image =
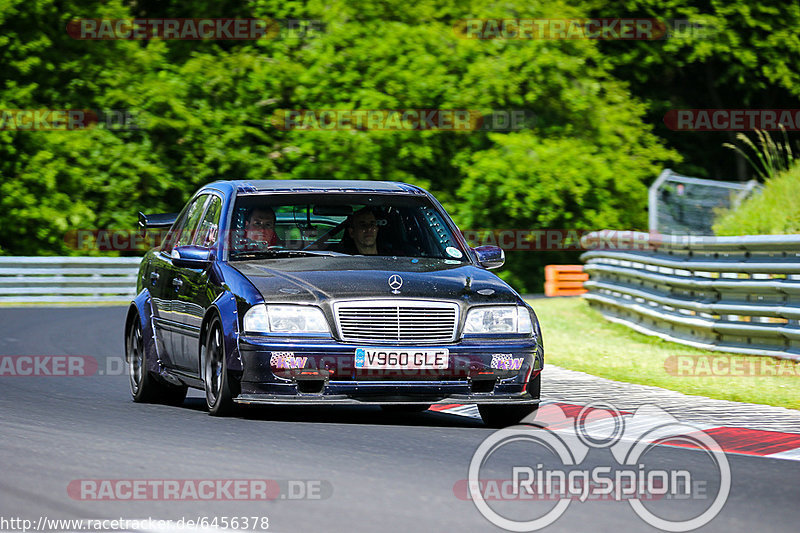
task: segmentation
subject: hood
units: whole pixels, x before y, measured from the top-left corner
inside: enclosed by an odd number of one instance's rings
[[[459,300],[465,303],[517,303],[521,301],[517,293],[491,272],[470,264],[441,259],[397,257],[345,257],[316,256],[312,257],[267,259],[248,261],[237,261],[229,263],[250,280],[267,302],[301,302],[316,303],[327,300],[370,298],[407,298]],[[394,293],[388,279],[395,274],[401,278],[402,284]]]

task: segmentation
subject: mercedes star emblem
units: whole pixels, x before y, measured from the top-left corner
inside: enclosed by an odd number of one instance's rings
[[[393,294],[400,294],[399,288],[404,284],[402,279],[399,275],[395,274],[389,277],[388,282]]]

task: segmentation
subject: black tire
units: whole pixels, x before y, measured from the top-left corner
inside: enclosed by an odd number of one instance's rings
[[[380,406],[382,410],[391,413],[417,413],[426,411],[430,408],[430,404],[402,404],[394,405],[388,404],[384,404]]]
[[[204,379],[204,385],[206,401],[209,412],[212,416],[226,416],[232,414],[235,410],[236,406],[232,398],[239,394],[238,380],[231,376],[227,368],[224,344],[224,338],[219,318],[215,317],[211,322],[205,342]]]
[[[532,415],[538,411],[538,404],[525,404],[519,405],[507,404],[505,405],[478,405],[478,410],[485,425],[494,428],[502,428],[519,424],[527,417],[531,417],[525,422],[532,422]],[[541,373],[529,382],[527,389],[533,398],[540,399],[541,379]]]
[[[139,403],[162,403],[177,406],[182,405],[189,389],[185,386],[176,386],[167,384],[160,381],[147,370],[147,355],[144,349],[143,338],[138,316],[135,316],[126,335],[126,359],[128,363],[130,391],[133,401]]]

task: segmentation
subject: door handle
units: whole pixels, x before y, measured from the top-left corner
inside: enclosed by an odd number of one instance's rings
[[[160,274],[156,272],[151,272],[150,277],[151,284],[154,285],[156,284],[160,276]]]
[[[175,286],[176,290],[180,289],[182,287],[183,283],[183,281],[179,278],[174,278],[172,281],[173,286]]]

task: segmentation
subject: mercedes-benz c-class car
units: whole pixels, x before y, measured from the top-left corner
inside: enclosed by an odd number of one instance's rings
[[[535,412],[539,402],[544,353],[539,325],[534,311],[511,287],[489,271],[505,262],[502,249],[491,246],[471,248],[438,201],[422,188],[402,183],[373,181],[299,180],[219,181],[200,188],[179,214],[139,215],[143,231],[169,228],[159,246],[146,253],[139,269],[136,295],[126,316],[125,342],[133,401],[183,404],[188,387],[203,389],[210,414],[225,415],[244,405],[378,405],[391,409],[424,410],[435,404],[476,404],[486,425],[497,427],[514,424]]]

